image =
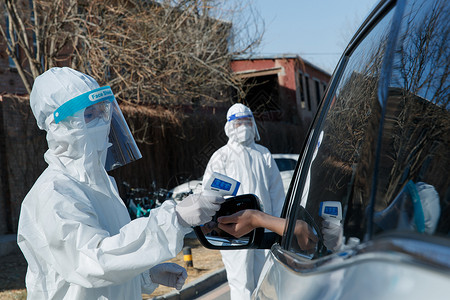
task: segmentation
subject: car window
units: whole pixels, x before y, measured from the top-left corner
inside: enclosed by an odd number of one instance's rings
[[[358,241],[375,234],[403,231],[450,237],[450,173],[450,94],[448,72],[449,50],[449,10],[442,1],[419,2],[407,4],[404,12],[392,62],[392,72],[383,111],[378,98],[378,83],[393,12],[389,12],[384,18],[352,52],[331,101],[322,107],[316,120],[309,138],[308,153],[313,153],[307,169],[302,168],[304,183],[298,179],[301,188],[296,190],[295,218],[309,222],[323,243],[321,231],[324,218],[336,221],[336,215],[343,215],[343,236],[336,235],[335,240]],[[332,246],[319,243],[315,253],[305,253],[299,246],[293,230],[288,230],[287,245],[292,251],[311,258],[330,253]],[[376,153],[378,141],[380,158],[376,163]],[[368,220],[372,215],[373,221],[368,229]],[[383,131],[379,142],[380,126]],[[376,189],[372,189],[372,183],[376,183]]]
[[[374,144],[376,140],[380,119],[380,106],[377,96],[377,85],[393,12],[391,11],[375,26],[352,52],[341,77],[335,93],[321,109],[319,115],[325,116],[324,120],[316,118],[310,138],[309,152],[314,151],[311,162],[308,166],[302,168],[302,172],[308,171],[303,188],[297,188],[295,198],[296,210],[289,213],[295,213],[295,218],[306,221],[312,226],[323,242],[320,230],[323,218],[319,214],[322,202],[339,203],[343,216],[347,215],[346,234],[356,238],[362,239],[365,231],[366,221],[364,212],[369,203],[371,178],[374,162]],[[328,253],[320,242],[315,253],[307,253],[300,248],[293,231],[291,240],[288,246],[291,251],[311,257]],[[315,131],[317,137],[312,142],[311,137]]]
[[[285,171],[294,170],[296,166],[297,161],[293,159],[283,158],[275,158],[275,161],[280,172]]]
[[[450,232],[449,208],[450,196],[450,112],[450,97],[448,64],[450,60],[450,11],[443,1],[417,1],[406,6],[394,59],[392,79],[389,89],[382,141],[382,146],[374,215],[374,233],[403,230],[448,236]]]

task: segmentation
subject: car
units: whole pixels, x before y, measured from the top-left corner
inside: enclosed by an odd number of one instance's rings
[[[280,171],[281,176],[284,189],[286,194],[288,190],[294,171],[299,155],[297,154],[272,154],[273,157]],[[177,186],[170,190],[168,194],[170,200],[180,201],[190,194],[194,194],[202,192],[202,178],[197,179],[188,181]]]
[[[437,0],[419,1],[386,0],[379,2],[355,34],[341,57],[316,114],[299,158],[281,216],[286,221],[284,234],[280,236],[266,233],[260,238],[255,229],[242,239],[221,237],[215,240],[209,240],[208,234],[195,230],[203,246],[214,249],[270,249],[256,289],[251,296],[255,299],[449,299],[450,287],[450,82],[449,74],[450,50],[450,2]],[[299,222],[307,222],[319,241],[311,252],[303,249],[294,230]]]
[[[191,194],[197,194],[201,192],[202,190],[202,179],[200,178],[201,179],[187,181],[177,186],[170,190],[168,194],[169,196],[168,200],[174,200],[178,202],[182,200],[186,197]]]
[[[285,193],[286,194],[287,194],[289,187],[299,156],[298,154],[272,154],[273,157],[275,161],[280,172]]]

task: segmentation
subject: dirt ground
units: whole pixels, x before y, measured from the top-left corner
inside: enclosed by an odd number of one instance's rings
[[[26,299],[26,293],[24,280],[26,272],[27,263],[20,251],[6,256],[0,257],[0,300],[11,300]],[[193,263],[193,268],[187,268],[188,276],[186,284],[206,274],[222,268],[223,264],[221,258],[220,251],[216,250],[210,250],[205,248],[195,239],[186,238],[184,245],[191,247]],[[160,286],[151,295],[143,294],[143,299],[150,299],[153,297],[165,294],[175,289]],[[182,251],[175,258],[169,261],[185,266]]]

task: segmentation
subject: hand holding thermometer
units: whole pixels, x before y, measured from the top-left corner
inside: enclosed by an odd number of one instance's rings
[[[211,176],[206,183],[202,194],[206,195],[225,196],[236,196],[238,190],[240,186],[240,182],[222,174],[215,172],[213,172]]]
[[[341,220],[342,220],[342,209],[341,202],[337,201],[324,201],[320,203],[319,216],[320,216],[325,220],[329,221],[335,224],[339,225]]]

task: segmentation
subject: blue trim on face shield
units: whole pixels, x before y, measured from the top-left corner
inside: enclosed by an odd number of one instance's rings
[[[240,115],[240,113],[236,113],[238,114],[234,114],[229,117],[227,121],[229,122],[237,119],[246,118],[253,118],[253,115],[252,114]]]
[[[101,87],[82,94],[68,101],[55,110],[54,115],[55,123],[57,124],[66,118],[87,107],[100,102],[105,101],[113,102],[115,99],[113,92],[109,86],[104,86],[106,87]]]

